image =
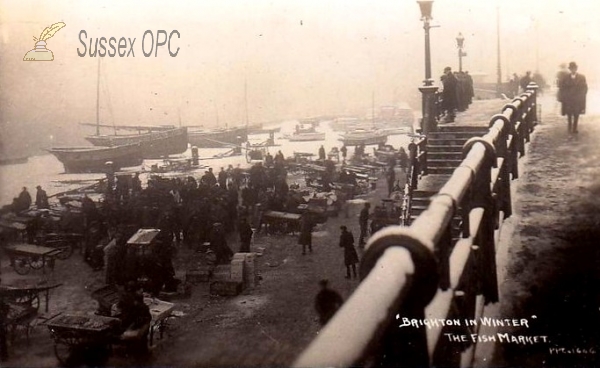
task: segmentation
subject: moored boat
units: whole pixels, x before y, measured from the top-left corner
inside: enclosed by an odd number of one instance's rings
[[[118,170],[122,168],[141,165],[143,159],[141,145],[138,143],[112,147],[56,147],[49,150],[62,163],[67,173],[80,173],[105,172],[107,167],[106,163],[110,161],[113,165],[113,170]]]
[[[244,126],[245,127],[238,127],[219,129],[206,129],[191,127],[188,131],[188,140],[191,145],[200,148],[219,148],[233,146],[231,145],[239,146],[248,140],[248,128]]]
[[[291,135],[286,138],[290,141],[318,141],[325,140],[325,133],[316,131],[315,126],[311,123],[304,123],[296,125],[295,132]]]
[[[142,158],[158,158],[172,154],[179,154],[185,152],[188,146],[188,135],[186,127],[174,128],[156,131],[150,131],[146,133],[118,135],[93,135],[85,138],[95,146],[111,147],[134,144],[141,144]],[[153,130],[149,126],[147,130]]]
[[[340,141],[342,141],[345,146],[372,145],[385,144],[387,140],[388,134],[379,131],[373,130],[356,129],[356,130],[348,132],[340,137]]]
[[[10,165],[26,163],[27,162],[29,157],[27,156],[24,156],[20,157],[0,157],[0,165]]]

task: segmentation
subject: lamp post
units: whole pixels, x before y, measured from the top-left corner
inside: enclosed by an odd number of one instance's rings
[[[421,14],[421,19],[424,25],[423,27],[425,36],[425,80],[423,81],[424,85],[418,89],[422,94],[422,109],[421,132],[423,134],[427,134],[436,129],[435,118],[435,114],[433,113],[434,105],[432,100],[433,94],[437,91],[437,87],[433,86],[433,80],[431,77],[431,64],[430,41],[430,21],[432,18],[432,10],[433,0],[422,0],[417,2],[420,8]]]
[[[459,65],[459,72],[462,72],[462,57],[467,55],[463,52],[464,42],[464,36],[460,32],[456,38],[456,39],[458,51]]]

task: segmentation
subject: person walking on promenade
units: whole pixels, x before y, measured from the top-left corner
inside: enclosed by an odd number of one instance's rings
[[[586,107],[586,97],[588,88],[585,76],[578,73],[578,65],[574,62],[570,62],[568,68],[570,72],[568,75],[564,75],[558,85],[559,88],[558,97],[562,104],[561,114],[567,116],[568,128],[568,133],[578,134],[578,125],[579,115],[584,114]]]
[[[49,209],[49,205],[48,198],[46,191],[42,189],[42,187],[38,185],[36,188],[37,189],[36,196],[36,202],[35,202],[38,209]]]
[[[344,248],[344,261],[346,268],[346,278],[351,278],[350,270],[352,269],[352,276],[357,279],[356,263],[359,263],[358,255],[354,247],[354,238],[352,232],[348,231],[346,226],[340,226],[341,232],[339,244],[340,247]]]
[[[319,317],[319,322],[323,327],[329,321],[341,306],[343,303],[343,299],[338,292],[333,290],[328,287],[328,280],[324,279],[319,282],[321,289],[315,298],[315,308]]]
[[[298,243],[302,246],[302,255],[306,255],[306,248],[308,247],[309,252],[312,253],[312,232],[313,224],[309,214],[305,213],[301,218],[300,223],[300,231]]]
[[[359,243],[359,247],[363,247],[365,244],[365,238],[368,237],[368,226],[370,203],[366,202],[368,203],[365,203],[363,208],[360,213],[359,218],[360,232]]]

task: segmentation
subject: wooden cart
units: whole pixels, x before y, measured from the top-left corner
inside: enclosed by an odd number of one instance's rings
[[[18,274],[25,275],[29,273],[31,269],[42,269],[45,274],[46,266],[53,270],[55,258],[64,250],[60,248],[54,248],[29,244],[18,244],[5,247],[4,250],[10,259],[10,263]]]
[[[97,351],[104,351],[109,352],[113,342],[118,341],[120,334],[120,320],[116,318],[94,315],[61,314],[46,322],[49,330],[54,341],[54,351],[56,357],[62,365],[66,365],[74,352],[79,352],[93,349]]]

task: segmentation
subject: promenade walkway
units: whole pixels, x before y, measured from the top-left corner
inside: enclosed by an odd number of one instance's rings
[[[487,315],[502,318],[527,318],[530,322],[529,327],[516,327],[498,331],[527,336],[547,336],[548,343],[520,344],[497,344],[488,348],[495,350],[490,361],[489,350],[480,350],[478,365],[497,366],[527,366],[531,367],[552,366],[576,367],[600,365],[600,268],[600,116],[584,116],[581,122],[578,138],[568,137],[565,118],[557,115],[555,103],[548,97],[540,101],[543,106],[542,122],[535,129],[524,160],[520,160],[520,178],[513,182],[513,216],[506,221],[497,255],[499,269],[500,305],[485,310]]]

